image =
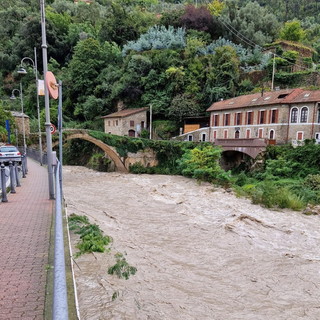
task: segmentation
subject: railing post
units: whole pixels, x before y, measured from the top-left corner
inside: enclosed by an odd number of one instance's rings
[[[10,175],[10,185],[11,193],[16,193],[15,188],[15,174],[13,165],[11,160],[9,163]]]
[[[18,167],[16,162],[14,162],[14,166],[16,181],[16,185],[17,187],[21,187],[19,175],[18,171]]]
[[[55,222],[55,235],[54,258],[54,265],[53,306],[53,320],[67,320],[68,318],[67,288],[66,281],[64,248],[63,229],[62,206],[61,190],[60,181],[60,176],[59,172],[61,169],[61,165],[59,161],[57,161],[56,171],[55,174],[56,186],[55,215],[56,213]]]
[[[6,183],[5,171],[5,167],[3,163],[1,163],[1,184],[2,194],[1,201],[4,202],[8,202],[7,196]]]
[[[25,161],[25,157],[23,154],[21,158],[22,172],[22,178],[26,178],[26,172]]]

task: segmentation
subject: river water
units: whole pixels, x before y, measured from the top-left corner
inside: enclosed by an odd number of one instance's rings
[[[91,222],[98,224],[104,233],[114,238],[110,252],[83,255],[76,259],[75,272],[81,319],[158,320],[183,320],[286,319],[320,319],[320,216],[306,216],[298,212],[282,210],[268,210],[207,183],[199,184],[194,180],[179,176],[151,175],[140,175],[96,172],[85,167],[64,167],[64,192],[68,214],[87,215]],[[129,264],[137,268],[137,273],[126,280],[107,273],[108,268],[115,263],[114,254],[118,252],[123,253]],[[77,239],[76,235],[71,235],[73,250]]]

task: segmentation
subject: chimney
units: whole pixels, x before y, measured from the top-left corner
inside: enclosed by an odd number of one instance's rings
[[[125,107],[125,106],[123,101],[118,101],[117,106],[117,111],[121,111],[126,108]]]

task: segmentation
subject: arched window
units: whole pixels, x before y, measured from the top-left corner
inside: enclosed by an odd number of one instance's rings
[[[302,123],[306,123],[308,118],[308,109],[307,107],[303,107],[301,110],[301,114],[300,121]]]
[[[275,132],[273,129],[269,131],[269,138],[270,140],[274,140],[275,138]]]
[[[235,137],[237,140],[238,138],[239,140],[240,134],[239,130],[236,130],[235,133]]]
[[[294,107],[293,109],[292,107],[291,114],[291,121],[289,122],[293,123],[297,123],[298,119],[298,108]]]
[[[188,141],[193,141],[193,136],[194,135],[190,134],[188,136]]]

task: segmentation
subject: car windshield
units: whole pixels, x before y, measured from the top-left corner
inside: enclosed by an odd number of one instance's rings
[[[8,146],[4,146],[6,147],[0,147],[0,152],[18,152],[18,150],[14,147]]]

